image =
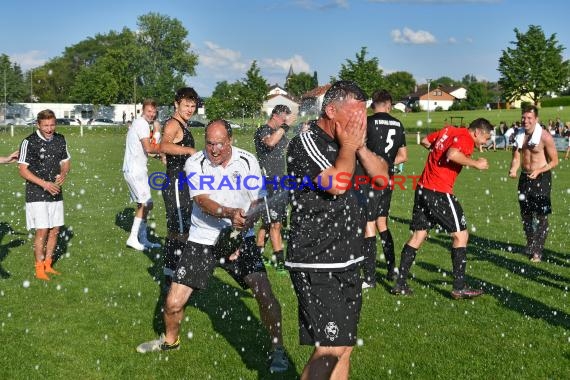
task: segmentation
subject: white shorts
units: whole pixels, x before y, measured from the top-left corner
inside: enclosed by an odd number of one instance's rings
[[[123,174],[129,188],[131,200],[139,204],[147,204],[152,203],[150,188],[148,181],[148,176],[146,172],[132,173],[134,172],[124,172]]]
[[[58,201],[54,202],[34,202],[26,203],[26,225],[28,230],[35,229],[46,229],[64,225],[64,216],[63,201]]]

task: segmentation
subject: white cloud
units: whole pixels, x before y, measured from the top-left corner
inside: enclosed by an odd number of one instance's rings
[[[206,48],[205,51],[199,51],[199,64],[204,66],[206,68],[215,70],[218,69],[224,70],[228,69],[235,70],[240,70],[242,71],[247,68],[247,63],[241,58],[241,52],[221,47],[213,42],[205,41]]]
[[[454,37],[450,37],[448,40],[449,43],[451,44],[455,44],[457,43],[457,39]]]
[[[472,43],[474,42],[473,38],[469,37],[467,39],[466,37],[466,42],[468,43]]]
[[[431,44],[437,42],[436,38],[430,32],[421,30],[415,31],[407,27],[406,27],[401,31],[397,29],[392,30],[390,34],[392,39],[395,43],[406,44]]]
[[[19,64],[23,71],[26,71],[32,68],[38,67],[44,64],[48,60],[45,57],[45,52],[37,50],[32,50],[30,51],[21,53],[17,53],[9,54],[10,60]]]
[[[285,59],[273,58],[267,58],[262,61],[263,66],[269,69],[274,68],[280,68],[283,72],[287,73],[289,69],[292,65],[294,73],[306,72],[310,72],[310,65],[306,62],[302,56],[295,54],[293,57]]]

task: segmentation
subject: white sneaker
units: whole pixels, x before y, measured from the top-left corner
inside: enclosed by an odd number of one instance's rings
[[[363,281],[362,284],[362,289],[374,288],[372,287],[375,287],[365,281]]]
[[[126,243],[127,246],[132,248],[136,250],[143,251],[145,248],[146,247],[137,240],[139,239],[129,237],[129,238]]]
[[[175,343],[171,344],[165,344],[165,337],[162,333],[158,339],[152,340],[141,344],[137,346],[136,351],[140,353],[144,353],[162,351],[174,350],[178,350],[180,346],[180,342],[179,338]]]

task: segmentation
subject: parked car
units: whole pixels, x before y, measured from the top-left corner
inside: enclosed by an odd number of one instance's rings
[[[17,121],[15,117],[11,115],[7,115],[4,119],[4,120],[0,122],[0,125],[16,125],[17,123]]]
[[[191,128],[205,128],[205,124],[199,121],[195,120],[188,120],[187,125]]]
[[[57,118],[56,120],[56,124],[59,125],[80,125],[78,121],[76,119],[70,118]]]
[[[238,129],[243,128],[240,125],[231,121],[229,121],[230,125],[232,129]]]
[[[114,121],[112,119],[104,118],[98,118],[90,121],[88,124],[93,125],[100,125],[107,126],[116,125]]]

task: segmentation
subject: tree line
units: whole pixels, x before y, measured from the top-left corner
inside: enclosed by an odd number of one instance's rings
[[[171,105],[173,91],[185,85],[187,77],[194,76],[199,57],[191,48],[187,31],[179,20],[157,13],[148,13],[137,18],[137,32],[126,28],[119,32],[114,31],[95,35],[65,49],[63,53],[41,66],[25,72],[5,54],[0,55],[0,75],[4,75],[5,96],[9,103],[28,102],[65,102],[101,105],[129,103],[148,97],[155,98],[160,105]],[[454,105],[455,109],[478,109],[490,103],[507,102],[528,94],[536,104],[553,94],[568,94],[570,67],[568,60],[564,60],[562,54],[565,48],[557,42],[556,34],[546,37],[540,26],[530,25],[527,33],[514,29],[516,39],[503,52],[498,62],[499,82],[479,81],[474,75],[468,74],[458,81],[445,76],[431,81],[432,90],[438,86],[464,86],[467,90],[467,99]],[[232,83],[225,81],[218,82],[211,96],[205,100],[208,118],[255,116],[259,114],[269,87],[267,80],[262,76],[257,62],[253,61],[243,78]],[[329,78],[330,83],[338,79],[355,81],[371,96],[374,90],[384,88],[390,91],[395,100],[400,100],[417,90],[425,89],[428,84],[418,84],[410,73],[403,71],[384,74],[377,57],[368,57],[367,47],[362,47],[352,59],[347,59],[341,65],[337,76]],[[312,74],[302,72],[290,74],[284,87],[294,97],[298,97],[319,85],[316,71]]]

